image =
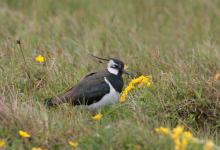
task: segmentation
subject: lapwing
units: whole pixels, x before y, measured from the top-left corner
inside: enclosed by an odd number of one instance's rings
[[[111,58],[108,59],[99,57],[92,55],[94,57],[100,60],[108,61],[107,65],[107,69],[98,72],[94,72],[87,75],[77,84],[75,86],[68,90],[64,93],[53,98],[47,100],[46,103],[47,106],[55,106],[64,103],[70,103],[73,105],[86,105],[86,107],[90,110],[96,110],[104,106],[110,105],[115,103],[118,101],[120,93],[122,92],[123,87],[124,83],[123,81],[122,74],[124,73],[129,75],[129,73],[124,70],[124,64],[121,60],[117,59]]]

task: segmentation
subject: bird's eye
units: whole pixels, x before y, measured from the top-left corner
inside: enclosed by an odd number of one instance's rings
[[[118,69],[119,68],[118,65],[113,65],[112,68],[114,68]]]

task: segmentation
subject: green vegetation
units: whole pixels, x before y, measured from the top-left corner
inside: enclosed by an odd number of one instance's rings
[[[73,140],[79,143],[78,149],[86,150],[123,149],[137,150],[141,149],[152,150],[165,150],[174,149],[174,145],[170,139],[161,137],[153,129],[160,126],[172,128],[182,125],[200,139],[211,139],[215,144],[220,145],[220,80],[215,80],[214,76],[220,72],[220,1],[216,0],[209,1],[205,0],[1,0],[0,11],[0,137],[6,140],[5,149],[15,150],[20,149],[30,149],[35,146],[54,150],[61,149],[71,149],[68,140]],[[44,100],[64,91],[79,81],[86,73],[106,67],[89,56],[90,53],[100,56],[120,58],[129,66],[128,70],[136,75],[153,75],[153,84],[151,88],[143,88],[132,90],[124,103],[108,107],[102,109],[103,118],[99,121],[94,121],[90,118],[95,114],[79,107],[73,107],[69,105],[63,105],[56,108],[48,109],[44,107]],[[18,134],[19,129],[26,131],[32,136],[31,140],[22,140]],[[20,38],[27,65],[23,61],[22,54],[16,41]],[[39,54],[45,57],[45,64],[36,63],[35,58]],[[131,79],[124,75],[126,86]],[[30,80],[26,74],[30,74]]]

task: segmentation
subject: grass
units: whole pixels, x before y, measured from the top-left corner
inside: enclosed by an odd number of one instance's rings
[[[220,2],[216,0],[211,1],[203,0],[171,0],[167,1],[161,0],[123,0],[119,1],[113,0],[102,1],[98,0],[40,0],[36,1],[24,0],[1,0],[0,13],[0,118],[0,138],[6,139],[7,143],[5,149],[29,149],[34,146],[39,146],[50,149],[72,149],[66,142],[73,139],[79,143],[78,149],[146,149],[150,150],[161,149],[173,149],[173,144],[168,139],[159,137],[154,128],[161,126],[166,126],[172,128],[179,124],[183,125],[196,136],[204,140],[211,139],[219,146],[220,136],[220,81],[214,80],[214,75],[220,71],[220,41],[219,37],[220,31]],[[91,53],[99,56],[121,58],[129,67],[129,71],[137,75],[152,75],[154,84],[151,88],[138,89],[131,92],[125,103],[107,107],[100,110],[104,116],[99,123],[91,120],[92,113],[81,108],[65,105],[52,109],[44,108],[44,99],[55,95],[64,91],[79,81],[81,77],[90,72],[105,68],[105,65],[101,65],[87,55]],[[22,140],[17,134],[20,129],[24,130],[32,135],[31,141]],[[45,56],[46,62],[43,66],[33,60],[38,53]],[[19,47],[15,42],[20,38],[27,65],[26,69]],[[131,79],[124,75],[126,86]],[[31,80],[26,76],[29,71]]]

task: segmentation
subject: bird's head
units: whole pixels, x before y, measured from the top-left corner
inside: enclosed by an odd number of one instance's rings
[[[122,75],[123,72],[124,74],[124,63],[121,61],[120,60],[111,58],[108,62],[107,66],[107,70],[111,73],[115,75]]]
[[[112,58],[107,58],[109,59],[99,57],[92,55],[94,57],[100,60],[108,61],[107,68],[108,72],[110,72],[112,74],[121,76],[123,73],[129,75],[130,75],[129,73],[125,71],[125,67],[123,66],[125,66],[123,62],[121,60]]]

